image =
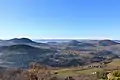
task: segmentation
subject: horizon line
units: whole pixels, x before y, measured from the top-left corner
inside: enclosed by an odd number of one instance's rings
[[[116,39],[108,38],[36,38],[24,37],[16,37],[14,38],[2,38],[4,39],[1,38],[0,40],[8,40],[18,38],[19,39],[23,38],[27,38],[33,40],[120,40],[120,39]]]

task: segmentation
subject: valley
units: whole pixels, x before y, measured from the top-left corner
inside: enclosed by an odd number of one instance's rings
[[[112,40],[89,40],[87,41],[71,40],[64,42],[50,42],[44,43],[36,42],[26,38],[14,38],[16,39],[6,40],[1,40],[0,45],[0,67],[8,69],[11,68],[11,70],[16,69],[14,68],[25,70],[29,70],[29,64],[33,62],[34,63],[35,63],[47,66],[50,68],[49,71],[56,74],[52,74],[52,76],[59,78],[61,78],[60,80],[64,80],[62,78],[64,78],[68,76],[72,76],[73,77],[77,80],[81,79],[84,80],[95,80],[99,77],[95,76],[100,72],[105,73],[109,73],[113,71],[114,70],[119,70],[120,68],[120,43],[116,42]]]

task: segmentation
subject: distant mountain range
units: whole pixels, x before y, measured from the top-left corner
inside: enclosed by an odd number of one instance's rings
[[[72,40],[76,40],[82,42],[95,41],[101,41],[99,40],[95,39],[97,40],[91,39],[34,39],[34,41],[41,42],[67,42]],[[120,40],[111,40],[114,41],[118,41],[119,43]],[[105,40],[107,40],[106,38]],[[104,39],[103,38],[103,40],[104,40]]]
[[[32,62],[39,62],[46,65],[56,67],[63,67],[83,65],[90,63],[96,62],[100,62],[109,59],[119,58],[120,54],[120,43],[117,42],[119,41],[107,40],[71,40],[60,42],[52,41],[52,40],[46,43],[38,42],[31,40],[27,38],[13,38],[15,39],[5,40],[1,40],[0,43],[0,66],[5,67],[15,67],[26,68],[29,63]]]

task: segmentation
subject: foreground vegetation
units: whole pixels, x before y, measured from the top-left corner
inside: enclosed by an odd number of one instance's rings
[[[120,59],[115,59],[111,62],[106,64],[105,67],[95,67],[99,65],[104,65],[101,63],[94,63],[89,65],[84,66],[80,67],[82,66],[75,67],[65,68],[57,68],[49,67],[36,63],[32,63],[30,64],[28,69],[17,69],[13,68],[9,69],[3,68],[0,69],[0,80],[120,80],[120,67],[119,69],[120,63]],[[90,67],[90,65],[91,65],[94,67]]]

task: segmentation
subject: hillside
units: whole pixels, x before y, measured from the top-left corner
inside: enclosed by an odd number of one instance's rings
[[[28,45],[37,47],[44,46],[49,46],[47,44],[43,43],[38,43],[31,40],[27,38],[13,38],[15,39],[5,40],[0,41],[0,46],[6,46],[17,45],[22,44],[20,45],[24,44],[22,45]]]
[[[99,40],[99,45],[102,46],[108,46],[120,44],[116,42],[111,40],[101,40],[100,42]]]
[[[56,52],[54,50],[46,49],[42,49],[26,45],[13,45],[11,46],[5,46],[0,48],[0,58],[1,64],[0,62],[1,66],[12,67],[26,67],[26,65],[27,65],[31,62],[37,61],[37,62],[41,61],[45,58],[47,58],[47,56],[51,55]]]
[[[105,40],[101,42],[105,42],[104,43],[109,45],[110,46],[102,45],[96,45],[96,40],[91,42],[92,41],[85,41],[81,42],[83,41],[72,40],[67,42],[63,42],[59,43],[55,42],[42,43],[38,43],[26,38],[22,38],[18,39],[17,38],[9,40],[4,40],[1,42],[0,43],[1,45],[2,43],[8,46],[1,46],[0,49],[0,66],[9,67],[20,67],[24,68],[28,66],[26,65],[29,64],[31,62],[39,62],[49,66],[56,67],[66,67],[77,66],[81,66],[93,63],[94,62],[100,62],[108,60],[111,60],[119,57],[120,53],[119,54],[120,49],[120,45],[119,44],[115,42],[116,44],[116,45],[111,42],[111,40],[107,41]],[[100,42],[102,41],[97,41],[99,42],[102,43]],[[110,43],[112,44],[109,44]]]
[[[31,62],[39,62],[49,66],[56,67],[63,67],[80,66],[88,64],[87,63],[98,62],[105,61],[103,60],[109,59],[113,59],[118,57],[118,56],[109,51],[101,51],[97,53],[75,53],[77,54],[70,53],[68,52],[67,54],[63,52],[61,52],[57,53],[57,51],[50,49],[42,49],[26,45],[14,45],[10,46],[5,46],[0,48],[0,56],[1,66],[8,67],[20,67],[24,68],[28,66],[27,65]]]

